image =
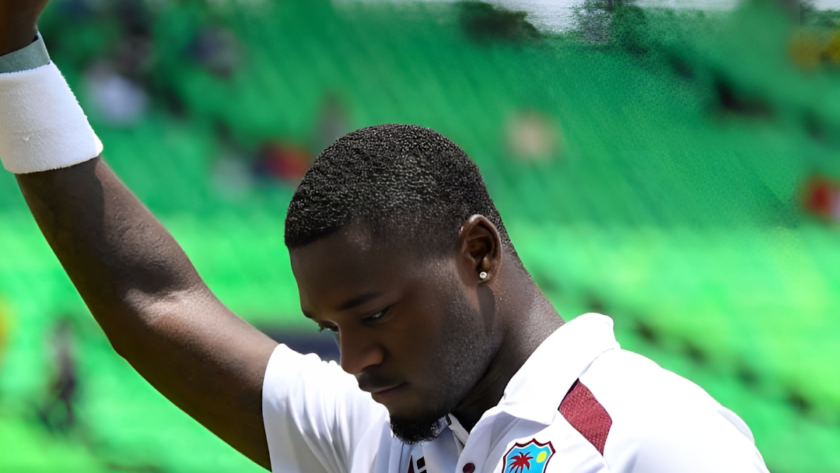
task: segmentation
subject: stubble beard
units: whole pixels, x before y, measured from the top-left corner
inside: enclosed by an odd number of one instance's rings
[[[431,441],[438,437],[446,425],[442,418],[452,412],[475,385],[487,369],[493,353],[493,349],[485,333],[486,329],[481,323],[481,314],[470,306],[462,293],[458,291],[448,311],[449,316],[441,338],[440,349],[428,365],[438,367],[437,384],[422,396],[426,399],[427,409],[421,414],[412,418],[401,419],[392,417],[390,422],[393,435],[408,445]]]

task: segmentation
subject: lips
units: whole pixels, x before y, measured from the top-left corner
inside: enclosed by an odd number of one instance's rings
[[[397,397],[404,392],[407,385],[406,383],[399,384],[383,388],[378,388],[370,391],[372,396],[373,400],[381,404],[386,404],[392,401]]]

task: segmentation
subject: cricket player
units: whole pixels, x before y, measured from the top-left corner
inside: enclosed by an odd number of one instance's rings
[[[209,291],[178,244],[101,159],[102,146],[58,69],[51,61],[35,25],[47,0],[3,0],[0,4],[0,156],[7,171],[15,173],[22,192],[42,232],[116,351],[167,398],[251,460],[274,472],[479,473],[746,473],[767,471],[747,426],[699,387],[640,356],[620,349],[614,337],[611,318],[587,313],[565,324],[523,267],[476,166],[457,145],[435,132],[418,126],[384,125],[362,129],[340,138],[318,157],[291,199],[284,233],[304,315],[323,329],[335,332],[341,353],[340,366],[281,346],[231,312]]]

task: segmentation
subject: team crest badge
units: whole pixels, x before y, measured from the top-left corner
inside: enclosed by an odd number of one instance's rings
[[[554,454],[555,450],[550,441],[545,443],[537,442],[534,438],[525,444],[516,443],[504,456],[504,467],[502,473],[545,473],[549,461]]]

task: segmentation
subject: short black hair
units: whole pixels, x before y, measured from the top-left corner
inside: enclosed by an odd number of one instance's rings
[[[496,206],[490,197],[477,166],[458,145],[431,129],[413,125],[385,124],[361,129],[341,137],[321,153],[303,178],[292,198],[285,221],[285,244],[290,249],[301,247],[333,233],[351,222],[360,222],[378,238],[402,237],[419,244],[423,250],[441,253],[458,248],[460,226],[473,214],[483,215],[496,226],[505,249],[517,256]]]

